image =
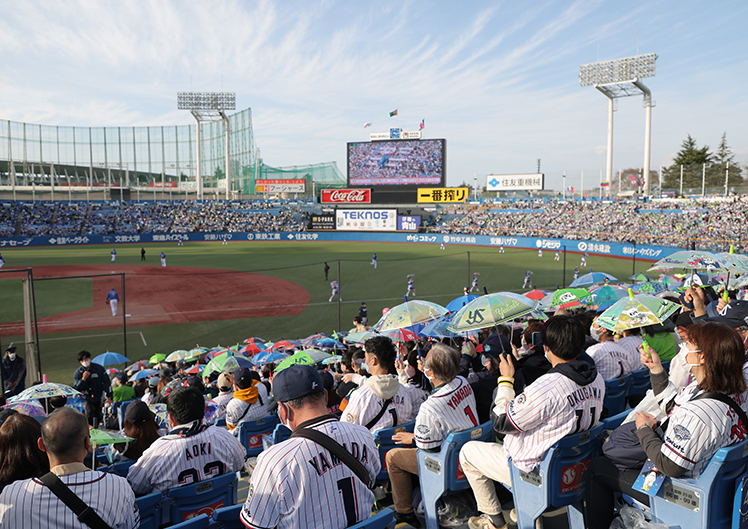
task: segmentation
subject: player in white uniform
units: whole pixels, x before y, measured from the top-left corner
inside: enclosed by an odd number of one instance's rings
[[[47,453],[52,472],[111,528],[120,529],[139,527],[140,519],[134,495],[125,479],[114,474],[90,470],[82,463],[91,448],[88,425],[85,417],[73,408],[65,407],[52,413],[42,426],[42,449]],[[37,478],[16,481],[6,486],[0,495],[0,526],[4,528],[38,528],[81,529],[89,527],[78,521],[76,514],[70,509]]]
[[[166,257],[164,252],[161,252],[160,256],[161,262],[162,267],[166,267]]]
[[[111,253],[111,262],[115,262],[116,256],[116,249],[113,249]]]
[[[504,246],[502,245],[500,245],[499,249],[499,253],[505,253]]]
[[[417,416],[414,433],[401,432],[394,435],[393,439],[396,443],[408,445],[415,441],[416,447],[421,449],[434,450],[439,448],[450,433],[469,429],[479,425],[474,393],[466,379],[458,375],[460,354],[453,349],[442,344],[435,344],[429,352],[424,363],[424,373],[434,385],[435,389],[429,397],[421,406]],[[412,505],[412,474],[418,470],[416,448],[395,448],[386,453],[386,461],[391,483],[397,523],[404,522],[413,524],[416,519]]]
[[[250,529],[275,528],[342,529],[368,519],[375,499],[373,494],[347,464],[341,462],[325,448],[309,439],[293,437],[260,453],[250,483],[248,496],[240,515],[242,523]],[[307,428],[317,430],[340,444],[364,466],[370,480],[374,481],[381,468],[377,448],[370,432],[361,426],[340,422],[327,411],[327,395],[320,376],[312,366],[293,365],[274,376],[272,392],[279,404],[278,414],[282,422],[294,431]]]
[[[445,250],[445,246],[444,243],[441,243],[440,246],[440,250]]]
[[[542,258],[542,248],[539,248],[538,251],[538,257],[541,258]]]
[[[579,275],[579,267],[575,267],[574,272],[574,280],[578,279]]]
[[[501,359],[499,383],[495,396],[495,406],[491,415],[495,431],[506,434],[503,444],[473,441],[465,444],[460,453],[460,463],[474,493],[482,516],[469,519],[469,528],[476,529],[501,527],[505,524],[493,481],[512,487],[508,458],[512,457],[512,464],[520,470],[530,472],[541,462],[548,449],[564,436],[591,428],[598,423],[603,406],[605,387],[603,378],[589,363],[575,359],[584,346],[585,332],[580,322],[571,316],[556,316],[545,323],[542,339],[546,356],[553,366],[551,370],[527,387],[523,393],[515,397],[513,386],[515,367],[505,354]]]
[[[587,266],[587,263],[586,258],[588,254],[585,252],[582,256],[581,258],[580,267]]]
[[[106,297],[106,303],[109,304],[111,311],[113,317],[117,316],[118,305],[119,297],[113,286],[110,291]]]
[[[406,277],[407,279],[407,290],[405,296],[407,297],[412,294],[412,297],[415,297],[416,295],[414,283],[414,274],[410,274]]]
[[[374,266],[375,269],[377,269],[377,255],[378,254],[374,253],[371,261],[369,264]]]
[[[205,398],[196,388],[182,386],[174,389],[170,394],[167,401],[167,409],[172,430],[167,435],[156,440],[129,470],[127,478],[135,494],[142,495],[157,491],[163,492],[169,489],[210,479],[226,473],[239,471],[243,467],[246,451],[239,441],[226,429],[203,425]]]
[[[0,268],[1,270],[4,265],[4,261],[1,255],[0,256]]]
[[[586,351],[589,356],[593,358],[596,367],[599,373],[603,376],[604,380],[609,380],[619,378],[632,372],[644,369],[638,353],[634,356],[630,351],[624,348],[614,340],[612,332],[598,325],[596,320],[590,328],[591,336],[600,343],[590,346]]]
[[[477,272],[473,274],[473,277],[471,285],[469,292],[473,292],[473,290],[479,291],[478,278],[479,274],[481,273]]]
[[[560,259],[560,253],[557,249],[555,252],[554,259],[555,261],[559,261]]]
[[[533,272],[528,270],[526,273],[522,287],[523,289],[529,286],[532,286],[531,280],[531,276]]]
[[[332,301],[336,295],[339,296],[339,291],[338,282],[333,280],[330,284],[331,288],[331,295],[328,301],[332,303]],[[339,299],[342,303],[342,298],[339,297]]]
[[[396,349],[391,339],[383,336],[375,336],[365,342],[365,363],[372,376],[366,379],[364,383],[349,395],[341,419],[345,422],[363,425],[373,432],[380,429],[393,427],[412,421],[415,417],[413,395],[407,388],[401,385],[395,372]]]

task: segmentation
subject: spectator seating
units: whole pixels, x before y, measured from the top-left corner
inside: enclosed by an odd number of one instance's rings
[[[600,436],[605,426],[601,423],[592,429],[564,437],[549,449],[539,466],[531,472],[523,472],[511,464],[512,490],[519,529],[534,529],[537,520],[546,510],[567,507],[569,529],[584,528],[583,511],[586,471],[590,461],[598,452],[601,440]]]
[[[651,383],[649,369],[644,369],[631,372],[632,382],[628,392],[628,396],[635,395],[645,394],[647,390],[651,388]]]
[[[737,485],[735,491],[733,507],[732,511],[733,513],[731,529],[738,529],[745,528],[748,523],[748,511],[746,503],[748,502],[748,479],[748,473],[745,473],[736,481]]]
[[[113,404],[115,413],[117,414],[119,425],[120,430],[123,429],[124,423],[124,419],[127,407],[131,403],[137,399],[130,399],[128,400],[116,402]]]
[[[241,504],[220,508],[215,510],[210,522],[210,529],[246,529],[240,518],[240,514],[244,503],[239,503]]]
[[[493,424],[489,421],[481,425],[469,430],[451,433],[443,443],[440,451],[436,453],[429,452],[418,449],[417,454],[419,473],[419,479],[427,529],[439,529],[436,505],[437,501],[445,494],[456,492],[469,488],[469,484],[459,464],[459,453],[462,446],[469,441],[488,441],[492,439],[493,433]]]
[[[112,473],[119,476],[123,477],[127,477],[128,472],[130,467],[137,461],[133,460],[127,460],[116,463],[114,463],[105,467],[99,468],[100,471]]]
[[[174,529],[204,529],[208,527],[210,522],[210,518],[205,514],[200,514],[200,515],[180,523],[170,526]]]
[[[237,427],[238,431],[236,435],[241,443],[245,448],[247,452],[247,457],[255,457],[263,451],[262,436],[271,433],[275,427],[280,421],[276,414],[255,421],[240,423]]]
[[[395,427],[377,430],[373,434],[374,440],[378,448],[382,468],[377,477],[377,481],[389,480],[389,474],[386,468],[386,453],[390,450],[401,445],[395,444],[391,437],[396,433],[403,432],[413,433],[415,426],[415,421],[414,421]]]
[[[290,429],[284,425],[279,423],[274,429],[271,434],[263,435],[262,438],[263,450],[266,450],[270,447],[274,445],[284,441],[288,439],[292,433]]]
[[[373,515],[368,519],[350,527],[347,529],[394,529],[396,525],[394,517],[394,512],[388,508],[386,508],[381,511]]]
[[[625,409],[626,405],[626,400],[632,380],[632,373],[628,375],[615,379],[605,381],[605,389],[604,406],[608,412],[608,416],[617,415]]]
[[[163,493],[159,492],[155,492],[138,498],[136,500],[140,516],[140,529],[159,529],[162,518]]]
[[[238,479],[236,473],[231,472],[212,479],[168,490],[164,495],[162,511],[162,524],[182,522],[198,514],[205,514],[212,516],[215,510],[219,508],[236,504],[237,500]]]

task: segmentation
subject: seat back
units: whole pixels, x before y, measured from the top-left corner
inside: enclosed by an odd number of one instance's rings
[[[140,529],[159,529],[161,524],[162,516],[161,508],[163,503],[163,494],[160,492],[154,492],[136,499],[137,504],[140,516]]]
[[[419,472],[419,478],[427,529],[438,529],[438,521],[436,509],[436,502],[442,495],[463,490],[469,488],[469,484],[459,464],[459,453],[462,446],[469,441],[489,441],[493,434],[493,427],[490,421],[472,429],[453,433],[445,439],[440,451],[435,453],[417,450],[417,456]]]
[[[626,400],[633,376],[629,374],[625,376],[615,379],[605,381],[605,389],[604,406],[608,412],[608,416],[616,415],[624,411],[626,404]]]
[[[238,481],[236,473],[230,473],[208,480],[181,487],[168,490],[165,495],[164,502],[162,524],[179,523],[201,514],[212,516],[215,510],[222,507],[233,505],[237,503],[237,491]]]
[[[112,464],[100,470],[115,474],[115,475],[127,478],[129,468],[137,461],[133,460],[127,460]]]
[[[393,511],[388,508],[386,508],[375,514],[368,519],[350,527],[347,529],[394,529],[396,525]]]
[[[215,510],[211,519],[210,525],[210,529],[246,529],[240,518],[240,514],[243,507],[243,503],[240,504],[221,508]]]
[[[736,482],[736,487],[732,511],[733,515],[731,529],[745,529],[748,525],[748,473],[744,473]]]
[[[583,523],[578,525],[582,517],[582,502],[584,498],[586,471],[590,461],[598,452],[601,440],[600,436],[605,426],[601,423],[590,430],[566,436],[550,448],[538,467],[531,472],[523,472],[510,463],[512,487],[519,528],[534,529],[536,520],[548,509],[556,509],[568,506],[576,506],[569,509],[569,527],[583,527]]]
[[[705,528],[729,527],[733,516],[732,512],[736,488],[740,479],[748,470],[748,440],[732,446],[719,449],[699,477],[681,479],[667,478],[650,504],[653,519],[660,522],[667,522],[670,526],[677,525],[691,529]]]
[[[286,426],[282,424],[277,424],[271,434],[262,436],[262,440],[263,450],[266,450],[273,445],[278,444],[290,438],[291,430]]]
[[[204,529],[208,527],[210,522],[210,518],[205,514],[200,514],[200,515],[180,523],[172,525],[171,526],[172,529]]]
[[[263,451],[262,437],[272,432],[276,425],[280,422],[277,415],[270,415],[270,416],[254,421],[240,423],[237,427],[238,431],[237,435],[240,442],[245,448],[248,457],[255,457]]]
[[[119,428],[122,429],[124,424],[124,419],[126,410],[129,404],[133,402],[136,399],[128,399],[128,400],[116,402],[114,404],[114,408],[118,416]]]
[[[647,390],[651,388],[651,382],[649,369],[642,369],[631,373],[632,379],[631,387],[629,388],[628,395],[636,395],[645,394]]]
[[[389,474],[386,467],[386,454],[392,449],[398,447],[402,447],[402,445],[397,445],[392,439],[393,435],[400,432],[414,433],[415,421],[413,421],[399,426],[378,430],[373,433],[374,440],[377,446],[379,453],[382,468],[380,472],[377,476],[377,481],[389,479]]]

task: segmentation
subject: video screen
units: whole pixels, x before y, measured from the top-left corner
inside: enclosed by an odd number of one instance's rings
[[[445,139],[432,139],[430,140],[399,140],[358,143],[348,143],[348,187],[375,186],[414,186],[429,185],[442,186],[444,181]]]

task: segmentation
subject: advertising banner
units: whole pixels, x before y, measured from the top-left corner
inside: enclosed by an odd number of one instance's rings
[[[336,227],[335,216],[334,214],[325,214],[321,215],[312,215],[309,224],[308,229],[312,231],[329,230],[335,230]]]
[[[525,174],[503,175],[487,175],[486,186],[487,191],[506,191],[529,190],[544,190],[544,174],[540,173],[536,174]]]
[[[363,203],[371,203],[371,189],[341,189],[339,190],[322,190],[321,195],[321,203],[354,203],[358,204]]]
[[[421,220],[421,216],[397,216],[397,231],[417,231],[420,226]]]
[[[305,180],[299,179],[266,179],[264,180],[255,180],[255,190],[259,193],[305,193]]]
[[[336,209],[336,229],[346,231],[396,231],[397,225],[397,209],[374,209],[358,210]]]
[[[457,188],[419,188],[417,195],[417,203],[447,203],[464,202],[469,196],[469,188],[465,187],[461,187]]]

